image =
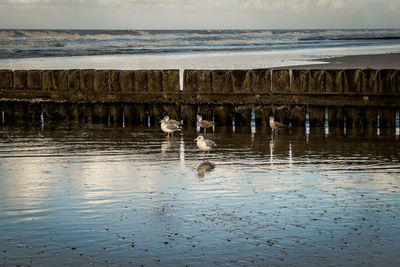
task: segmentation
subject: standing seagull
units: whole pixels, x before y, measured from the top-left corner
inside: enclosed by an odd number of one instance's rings
[[[201,151],[205,151],[205,152],[209,153],[209,151],[213,149],[217,146],[212,140],[206,139],[205,140],[203,136],[199,136],[193,141],[197,141],[197,146]]]
[[[203,128],[204,128],[204,134],[206,133],[206,129],[215,125],[214,124],[212,121],[203,120],[201,115],[198,115],[198,122],[200,127]]]
[[[159,122],[161,123],[161,128],[163,132],[168,133],[168,138],[169,136],[169,134],[174,132],[177,131],[181,131],[181,127],[176,125],[172,123],[168,123],[165,119],[163,119]]]
[[[274,120],[274,116],[271,116],[269,119],[269,123],[271,128],[273,131],[273,132],[277,131],[278,134],[280,128],[284,128],[287,127],[285,124],[278,122]]]
[[[169,116],[166,116],[162,119],[164,120],[168,123],[170,124],[174,124],[178,126],[182,126],[181,122],[180,122],[176,120],[170,119]]]

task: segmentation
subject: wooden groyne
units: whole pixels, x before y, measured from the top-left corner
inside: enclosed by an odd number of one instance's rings
[[[180,75],[178,70],[110,70],[72,69],[68,70],[0,70],[0,110],[4,118],[9,119],[35,120],[42,117],[53,120],[70,120],[92,122],[110,121],[117,123],[154,123],[165,115],[183,120],[188,125],[194,125],[198,113],[206,119],[213,119],[217,125],[232,125],[232,120],[237,125],[249,125],[253,117],[258,125],[267,125],[269,115],[274,115],[278,120],[297,126],[304,125],[307,117],[311,126],[323,126],[327,120],[330,126],[365,127],[378,127],[395,127],[396,115],[400,108],[400,71],[389,69],[381,70],[367,69],[321,70],[256,69],[250,70],[185,70],[183,74],[183,88],[180,88]]]

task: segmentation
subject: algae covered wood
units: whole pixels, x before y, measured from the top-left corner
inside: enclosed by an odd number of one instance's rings
[[[289,92],[290,90],[290,75],[289,70],[285,69],[281,69],[283,70],[273,70],[272,73],[272,92]]]
[[[309,90],[309,71],[307,70],[292,70],[292,78],[291,91],[294,92],[308,92]]]
[[[12,90],[13,84],[13,71],[11,70],[0,70],[0,90]]]

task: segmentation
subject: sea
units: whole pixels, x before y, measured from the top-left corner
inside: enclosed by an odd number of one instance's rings
[[[11,29],[9,30],[0,30],[0,58],[21,58],[102,55],[114,55],[163,54],[167,53],[176,54],[199,53],[242,52],[273,51],[325,48],[393,46],[400,46],[400,29],[351,29],[345,30],[341,29],[279,30],[21,30]]]

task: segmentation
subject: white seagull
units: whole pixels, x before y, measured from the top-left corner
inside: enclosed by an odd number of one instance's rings
[[[212,140],[206,139],[205,140],[203,136],[199,136],[193,141],[197,141],[197,147],[202,151],[209,153],[209,151],[213,149],[217,146]]]
[[[165,119],[163,119],[160,121],[161,125],[161,130],[166,133],[168,134],[168,138],[169,136],[169,134],[174,132],[177,131],[181,131],[181,127],[177,125],[172,123],[168,123]]]

